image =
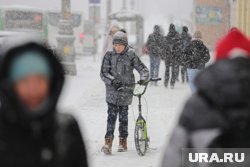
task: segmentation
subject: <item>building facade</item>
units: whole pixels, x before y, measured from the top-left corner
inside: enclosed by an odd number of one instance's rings
[[[228,1],[230,2],[230,27],[238,27],[238,1],[236,0],[232,0]]]
[[[200,30],[202,34],[203,38],[203,40],[210,49],[214,49],[215,46],[217,42],[221,37],[227,33],[231,25],[230,24],[230,5],[229,0],[194,0],[193,11],[193,24],[194,30]]]
[[[235,2],[237,5],[237,27],[241,29],[243,32],[249,36],[250,36],[250,1],[248,0],[238,0]]]

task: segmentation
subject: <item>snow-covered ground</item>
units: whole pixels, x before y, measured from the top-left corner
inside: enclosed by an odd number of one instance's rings
[[[115,132],[115,140],[113,146],[113,156],[106,156],[101,153],[100,149],[104,143],[104,137],[106,129],[107,109],[105,101],[105,88],[103,83],[100,79],[99,74],[101,62],[101,57],[94,62],[92,57],[77,57],[77,63],[78,75],[75,77],[68,76],[63,95],[60,101],[60,108],[65,111],[74,114],[78,120],[87,146],[87,150],[89,157],[90,163],[92,167],[157,167],[161,159],[162,152],[172,131],[182,107],[190,94],[187,84],[177,83],[175,90],[165,89],[162,80],[158,87],[149,86],[143,102],[143,108],[145,117],[147,116],[148,131],[151,141],[150,148],[145,156],[143,157],[138,156],[134,144],[133,131],[134,133],[135,118],[137,115],[137,99],[135,99],[129,111],[129,130],[128,147],[129,151],[124,153],[119,153],[116,151],[118,146],[118,131]],[[148,67],[149,62],[148,57],[144,56],[142,59]],[[164,62],[161,65],[161,77],[163,77],[164,71]]]

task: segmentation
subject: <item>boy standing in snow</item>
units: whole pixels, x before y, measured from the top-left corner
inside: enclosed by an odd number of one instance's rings
[[[149,72],[146,66],[144,65],[136,54],[134,50],[129,48],[128,44],[127,35],[120,31],[114,35],[113,44],[114,50],[110,52],[108,51],[105,55],[102,63],[100,75],[106,86],[106,101],[108,105],[108,109],[107,130],[105,137],[105,144],[102,148],[102,151],[106,154],[111,154],[112,150],[112,146],[114,135],[115,125],[118,113],[120,125],[119,126],[120,140],[119,145],[118,152],[122,152],[127,151],[128,124],[128,107],[132,102],[134,85],[135,81],[135,77],[132,70],[136,69],[140,75],[140,79],[139,83],[143,84],[147,80],[149,76]],[[119,89],[123,87],[127,89]]]

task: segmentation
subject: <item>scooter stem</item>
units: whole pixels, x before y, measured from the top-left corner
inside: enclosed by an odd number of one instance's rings
[[[138,107],[139,111],[139,116],[143,115],[142,114],[142,109],[141,98],[141,94],[139,97],[138,95],[139,103]]]

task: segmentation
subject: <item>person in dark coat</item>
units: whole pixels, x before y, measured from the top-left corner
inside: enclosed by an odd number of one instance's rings
[[[250,105],[250,74],[250,40],[238,30],[233,30],[217,44],[215,63],[199,73],[195,80],[195,84],[197,88],[197,93],[192,95],[186,104],[182,113],[179,119],[178,124],[173,133],[166,150],[161,167],[179,167],[183,166],[182,157],[182,150],[185,148],[192,148],[199,152],[199,148],[203,148],[203,152],[207,153],[211,151],[209,148],[215,148],[224,152],[226,148],[250,148]],[[250,162],[248,161],[248,164],[240,164],[244,166],[249,166]],[[249,154],[245,159],[249,160]],[[230,150],[234,152],[238,150]],[[244,51],[245,52],[239,51],[239,49]]]
[[[107,36],[104,41],[103,50],[103,55],[108,51],[112,51],[113,49],[113,38],[114,34],[120,30],[120,27],[118,25],[114,24],[115,25],[112,25],[109,29]]]
[[[158,78],[159,74],[159,71],[162,54],[163,48],[164,37],[162,34],[161,29],[159,25],[155,25],[154,27],[154,31],[153,33],[149,35],[146,45],[149,51],[150,61],[150,77],[153,78]],[[155,83],[156,87],[157,85],[157,80]]]
[[[9,48],[1,57],[0,74],[0,99],[1,103],[0,112],[0,166],[5,167],[65,167],[87,167],[88,165],[84,142],[77,122],[72,115],[58,113],[56,107],[64,82],[64,71],[62,66],[52,51],[45,46],[33,41],[25,43],[19,44]]]
[[[176,82],[179,70],[178,70],[180,62],[181,52],[181,39],[179,33],[176,31],[175,26],[174,24],[171,24],[169,28],[169,32],[165,38],[164,43],[164,51],[163,58],[165,61],[165,65],[166,69],[165,74],[165,79],[164,84],[166,88],[168,87],[170,76],[170,68],[171,70],[171,78],[170,83],[171,89],[173,89],[175,85],[175,81]]]
[[[209,62],[210,58],[210,53],[208,49],[202,41],[201,39],[202,37],[200,31],[196,31],[194,35],[194,38],[189,46],[187,46],[184,52],[184,56],[182,59],[182,60],[184,64],[187,68],[187,72],[189,80],[190,90],[191,88],[192,93],[196,93],[196,88],[193,83],[194,79],[199,72],[204,69],[207,62]]]
[[[134,68],[140,75],[140,79],[139,83],[142,84],[148,80],[149,74],[148,68],[145,66],[137,55],[134,49],[129,48],[127,36],[124,32],[119,31],[114,35],[113,44],[115,49],[111,52],[107,52],[105,55],[102,63],[100,75],[106,87],[106,101],[108,105],[108,110],[107,129],[105,137],[105,144],[102,148],[102,151],[106,154],[112,154],[112,143],[114,138],[115,122],[116,124],[117,115],[119,115],[119,120],[120,124],[119,127],[120,139],[118,151],[121,152],[127,151],[128,124],[128,106],[131,105],[133,96],[133,90],[135,86],[135,77],[133,72]]]
[[[187,26],[183,26],[182,32],[181,35],[181,42],[182,52],[184,55],[184,52],[187,47],[188,46],[190,45],[192,38],[193,37],[189,34],[188,30],[189,31]],[[181,72],[182,82],[185,83],[183,82],[188,81],[187,70],[186,66],[182,63],[181,62],[182,67],[181,65]]]

